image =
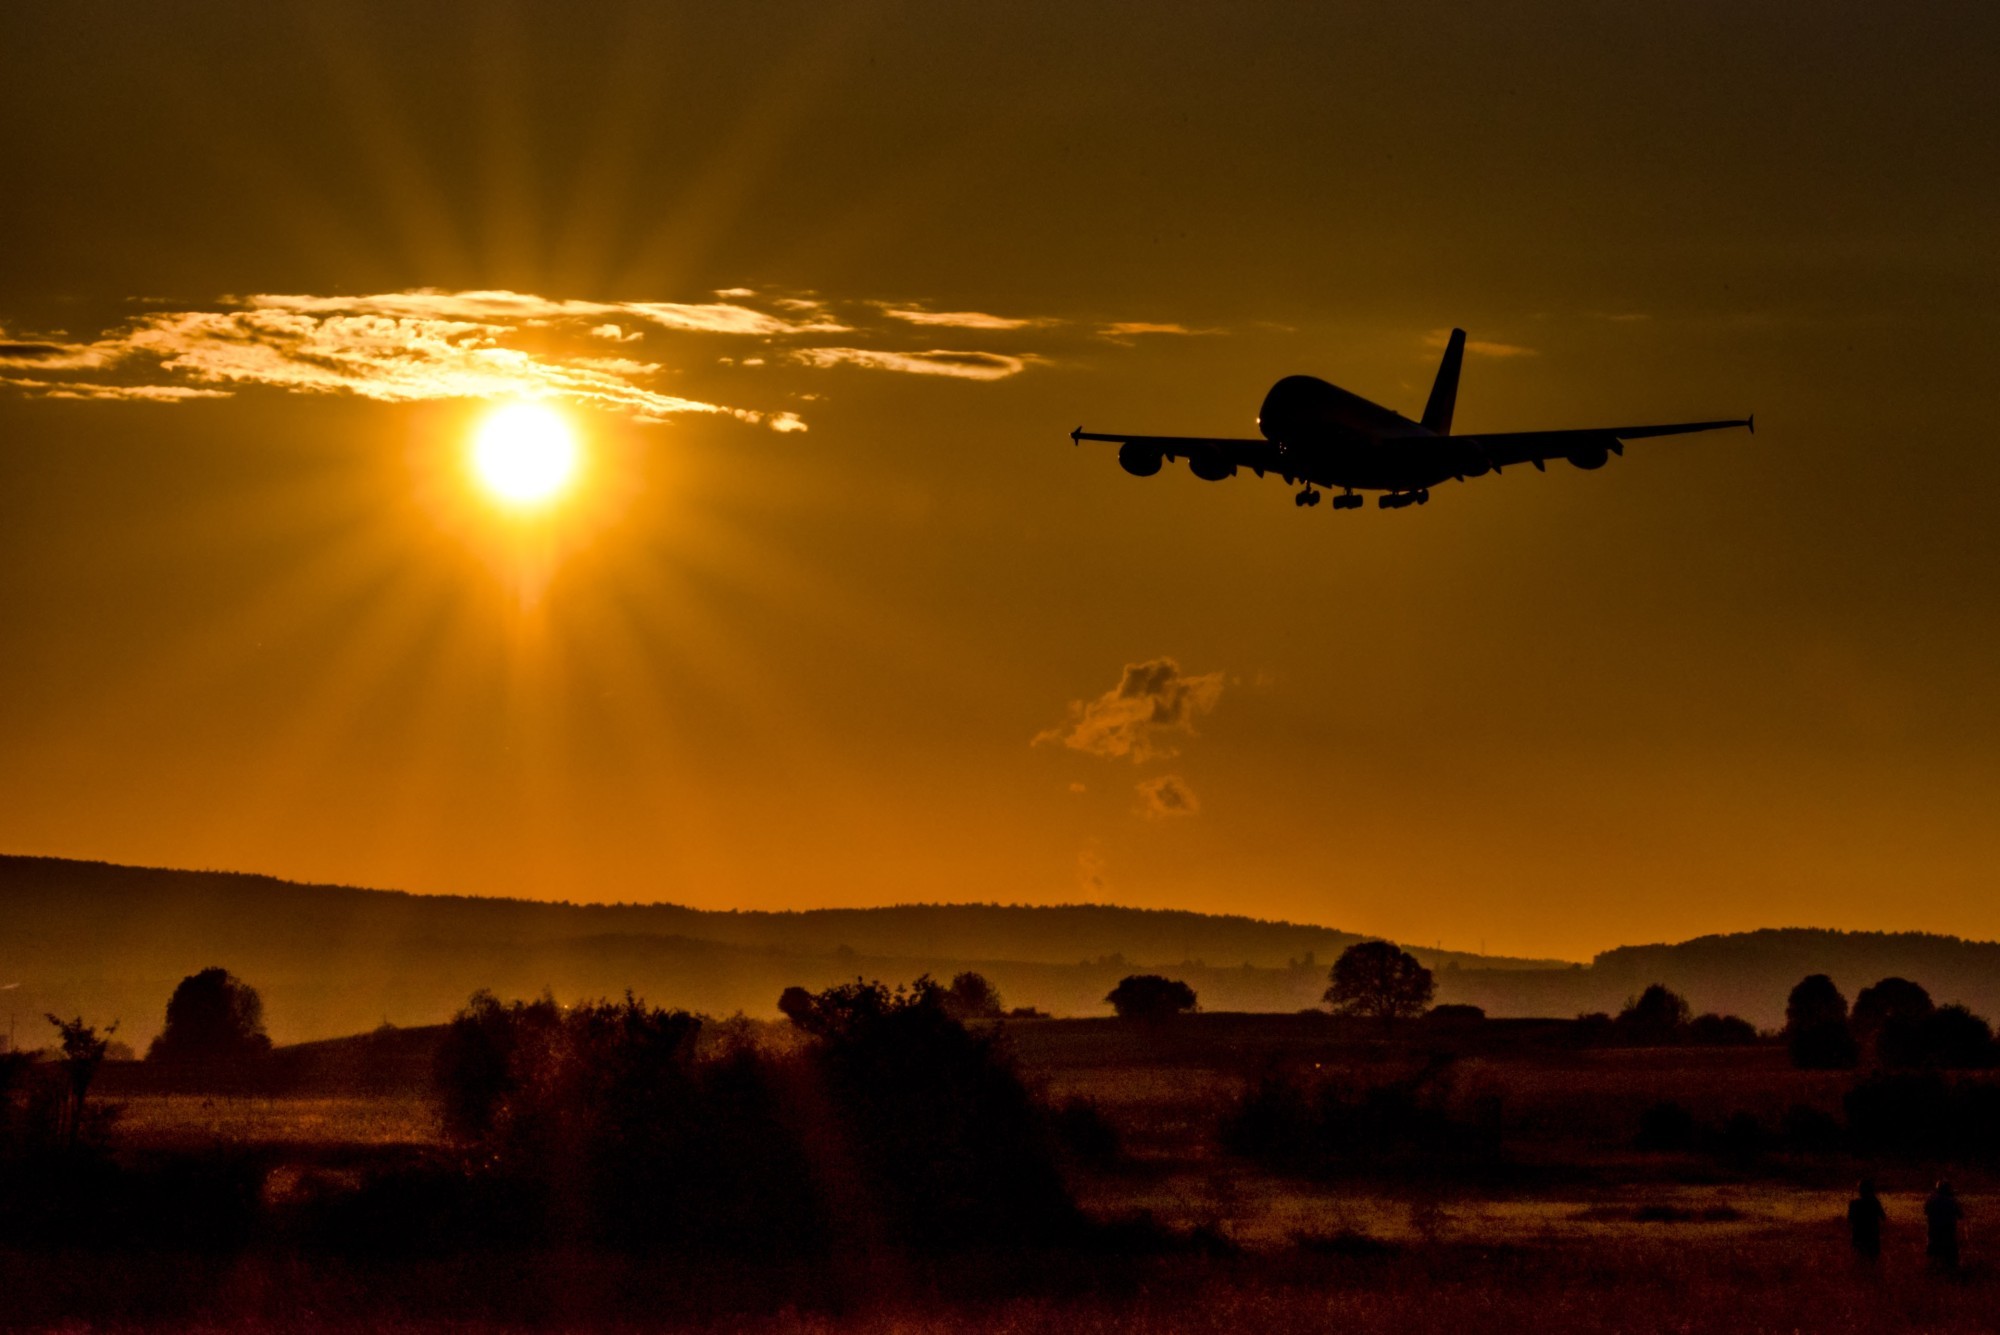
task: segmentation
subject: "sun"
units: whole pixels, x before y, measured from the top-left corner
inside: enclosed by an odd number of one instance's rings
[[[503,504],[518,508],[536,508],[553,500],[567,488],[577,471],[580,450],[569,422],[555,409],[542,403],[520,402],[498,406],[486,415],[475,432],[471,457],[473,471],[482,487]]]

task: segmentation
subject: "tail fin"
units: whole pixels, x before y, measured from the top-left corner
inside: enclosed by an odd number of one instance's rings
[[[1451,333],[1434,385],[1421,418],[1421,426],[1437,435],[1450,435],[1466,335],[1463,330],[1454,328]]]

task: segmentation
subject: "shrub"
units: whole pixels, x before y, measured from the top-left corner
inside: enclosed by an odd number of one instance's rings
[[[1686,1035],[1689,1042],[1706,1046],[1737,1046],[1751,1044],[1757,1042],[1757,1030],[1749,1022],[1737,1016],[1712,1013],[1704,1013],[1689,1022]]]
[[[1680,1042],[1685,1038],[1688,1025],[1689,1008],[1685,999],[1662,984],[1655,983],[1646,988],[1640,996],[1629,1001],[1614,1022],[1618,1041],[1637,1046],[1660,1046]]]
[[[1124,978],[1104,999],[1120,1018],[1155,1021],[1169,1018],[1197,1007],[1196,993],[1184,982],[1168,979],[1160,975],[1132,975]]]

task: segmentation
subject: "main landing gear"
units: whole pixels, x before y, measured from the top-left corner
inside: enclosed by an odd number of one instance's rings
[[[1363,498],[1348,490],[1344,494],[1331,497],[1330,508],[1336,510],[1359,508],[1363,503]],[[1309,486],[1294,495],[1295,505],[1302,507],[1318,506],[1323,493]]]
[[[1386,494],[1379,498],[1378,503],[1379,507],[1385,510],[1402,508],[1413,505],[1421,505],[1427,503],[1429,496],[1428,488],[1420,488],[1413,491],[1399,492]]]

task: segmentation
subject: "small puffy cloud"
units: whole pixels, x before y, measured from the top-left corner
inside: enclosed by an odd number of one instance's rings
[[[1106,876],[1107,864],[1101,853],[1095,847],[1087,847],[1079,852],[1077,862],[1078,884],[1088,897],[1100,895],[1106,890],[1107,883]]]
[[[883,306],[883,313],[890,318],[921,326],[944,327],[997,331],[1020,329],[1047,322],[1033,319],[1006,317],[979,312],[959,311],[954,312],[934,311],[916,306],[895,307]]]
[[[1507,358],[1539,355],[1538,350],[1527,346],[1494,341],[1468,339],[1465,345],[1466,352],[1470,355],[1492,358]],[[1424,340],[1426,347],[1441,350],[1448,346],[1450,330],[1434,330],[1427,333]]]
[[[794,359],[807,365],[824,368],[845,365],[904,373],[989,381],[1001,379],[1017,374],[1025,368],[1028,359],[987,352],[940,350],[907,352],[851,347],[817,347],[800,349],[793,354]]]
[[[615,323],[609,322],[592,327],[588,332],[593,337],[613,342],[626,343],[640,340],[644,335],[638,331],[628,331]]]
[[[1176,661],[1165,657],[1144,663],[1126,665],[1118,685],[1095,700],[1071,702],[1067,722],[1036,735],[1033,743],[1058,742],[1071,749],[1106,758],[1130,758],[1135,764],[1176,756],[1171,737],[1195,735],[1195,720],[1213,710],[1223,689],[1223,673],[1184,674]]]
[[[1135,786],[1140,799],[1139,813],[1151,820],[1164,820],[1196,815],[1200,810],[1199,800],[1181,777],[1172,773],[1143,780]]]

